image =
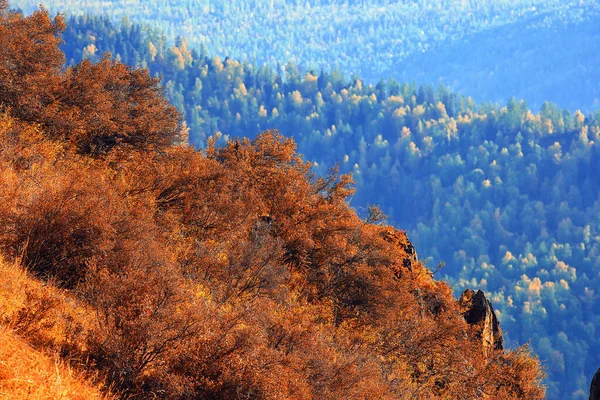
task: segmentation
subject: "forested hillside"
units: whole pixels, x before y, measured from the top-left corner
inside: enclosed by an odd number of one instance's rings
[[[294,141],[269,130],[252,139],[231,140],[221,146],[209,140],[202,152],[194,149],[186,142],[187,131],[175,108],[167,102],[159,82],[144,71],[104,57],[97,63],[86,60],[66,69],[59,45],[65,22],[42,11],[28,17],[8,11],[7,1],[0,0],[0,319],[0,393],[3,398],[28,399],[58,398],[185,399],[396,399],[400,398],[543,399],[545,391],[539,362],[526,347],[505,350],[493,308],[482,292],[466,291],[458,302],[447,284],[437,280],[417,256],[405,233],[383,223],[380,212],[373,207],[363,221],[346,201],[353,192],[351,177],[334,172],[318,178],[296,151]]]
[[[446,40],[425,53],[415,53],[404,60],[395,77],[402,80],[424,83],[441,83],[459,92],[472,95],[478,100],[492,101],[501,104],[511,96],[526,100],[529,105],[538,111],[545,101],[550,101],[573,111],[578,109],[589,111],[600,108],[600,53],[589,49],[597,49],[600,42],[600,15],[591,12],[580,22],[553,23],[544,16],[509,24],[467,36],[458,41]]]
[[[430,268],[443,261],[447,266],[439,273],[455,283],[456,292],[475,285],[491,293],[510,343],[530,343],[547,364],[550,398],[585,398],[589,380],[600,363],[597,335],[600,324],[599,304],[600,226],[599,178],[596,171],[600,162],[600,114],[571,113],[546,103],[539,114],[532,113],[523,102],[512,100],[504,107],[481,106],[446,89],[400,84],[392,80],[369,86],[358,79],[346,79],[338,73],[303,72],[290,63],[283,76],[267,68],[192,52],[184,40],[171,47],[158,32],[148,32],[133,24],[115,30],[106,19],[84,19],[70,23],[65,35],[67,58],[73,62],[83,56],[95,59],[106,49],[125,62],[149,66],[152,73],[163,75],[168,98],[184,113],[193,144],[203,147],[209,135],[252,137],[266,128],[278,128],[285,135],[294,137],[304,158],[313,162],[313,170],[323,175],[339,161],[342,172],[352,172],[358,188],[350,203],[361,211],[369,204],[379,204],[394,224],[406,228],[422,257],[430,257]]]
[[[203,46],[209,55],[250,61],[258,65],[283,66],[289,61],[308,69],[332,71],[335,66],[349,75],[355,74],[371,84],[390,77],[404,81],[437,84],[442,82],[449,87],[482,101],[497,101],[504,103],[512,96],[525,99],[538,111],[544,100],[553,100],[565,108],[591,110],[600,97],[597,51],[597,34],[586,27],[596,26],[600,15],[600,4],[595,0],[416,0],[404,1],[312,0],[308,1],[264,0],[143,1],[139,0],[81,1],[49,0],[43,3],[53,12],[66,12],[71,15],[92,14],[109,16],[112,22],[118,23],[132,21],[159,27],[172,45],[176,37],[185,37],[195,49]],[[28,12],[38,6],[39,0],[15,0],[14,5]]]

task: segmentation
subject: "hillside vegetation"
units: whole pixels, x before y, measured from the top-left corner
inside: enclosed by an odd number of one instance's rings
[[[85,61],[65,70],[59,44],[64,21],[41,10],[28,17],[8,11],[6,1],[0,0],[0,228],[0,248],[9,280],[3,283],[1,333],[27,342],[37,351],[60,356],[65,367],[72,368],[91,387],[108,388],[120,398],[292,399],[389,398],[541,399],[545,395],[539,363],[526,347],[508,350],[485,345],[480,327],[468,325],[447,284],[433,279],[403,232],[382,224],[380,211],[372,207],[366,220],[361,220],[345,201],[352,194],[351,177],[333,172],[319,179],[296,153],[294,142],[270,130],[252,139],[231,140],[222,147],[210,141],[202,153],[189,147],[179,115],[163,96],[159,82],[144,71],[105,58],[97,63]],[[24,362],[19,364],[30,377],[37,367]],[[24,397],[8,386],[8,396]],[[51,391],[37,385],[33,388],[51,396]],[[4,356],[10,362],[18,353]]]
[[[77,306],[75,299],[69,299],[62,293],[51,286],[43,284],[29,275],[18,265],[6,263],[0,259],[0,344],[0,398],[10,400],[29,399],[33,400],[76,399],[112,399],[111,395],[103,392],[107,389],[94,380],[95,376],[86,377],[84,373],[70,367],[68,362],[60,361],[60,349],[72,345],[65,340],[73,320],[82,323],[86,317]]]
[[[91,384],[81,380],[73,371],[60,362],[42,353],[35,351],[24,341],[3,327],[0,327],[0,339],[2,343],[0,354],[0,397],[7,400],[38,399],[52,400],[57,399],[105,399],[110,398],[102,395],[100,391]]]
[[[436,85],[440,83],[480,100],[505,102],[512,96],[525,99],[538,111],[545,100],[556,101],[562,107],[590,110],[598,105],[600,94],[596,52],[595,29],[600,12],[600,4],[595,0],[409,0],[400,1],[378,0],[307,0],[232,0],[174,1],[136,0],[82,1],[48,0],[43,3],[54,13],[65,12],[70,16],[89,14],[108,17],[112,22],[127,26],[130,21],[159,28],[165,33],[171,46],[178,36],[190,40],[190,48],[204,48],[207,54],[249,61],[258,65],[281,66],[280,74],[289,61],[306,69],[333,71],[336,66],[349,75],[359,76],[369,83],[392,77],[398,80]],[[14,5],[28,12],[38,7],[38,0],[15,0]]]
[[[107,49],[124,62],[149,67],[153,75],[162,76],[168,98],[184,114],[192,143],[202,148],[211,134],[222,135],[218,142],[224,144],[227,137],[246,136],[251,138],[265,129],[276,128],[295,139],[304,158],[313,162],[312,169],[322,176],[339,161],[341,172],[352,172],[357,189],[350,202],[366,217],[367,204],[379,204],[391,222],[406,229],[423,257],[430,257],[429,266],[446,263],[441,275],[453,282],[457,295],[466,287],[480,286],[493,297],[509,343],[530,343],[548,367],[549,398],[586,398],[590,379],[600,362],[597,338],[600,275],[599,201],[600,182],[595,171],[600,163],[600,113],[570,112],[546,102],[539,113],[532,113],[524,102],[512,99],[503,107],[480,105],[443,87],[407,85],[390,80],[372,86],[357,78],[346,79],[339,73],[316,73],[288,64],[285,74],[230,59],[221,59],[192,51],[184,40],[171,47],[160,33],[132,25],[116,29],[103,18],[82,18],[72,22],[65,33],[65,50],[70,64],[83,58],[98,59]]]

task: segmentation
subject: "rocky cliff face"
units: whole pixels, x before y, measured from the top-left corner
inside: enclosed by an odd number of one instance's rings
[[[589,400],[600,400],[600,369],[599,369],[594,376],[591,383]]]
[[[400,278],[402,274],[402,268],[412,272],[416,267],[418,263],[418,257],[415,248],[408,238],[405,231],[402,231],[394,229],[388,229],[383,231],[381,235],[387,241],[395,245],[403,251],[403,255],[401,258],[401,268],[396,268],[395,272],[398,278]]]
[[[466,321],[471,325],[476,326],[483,343],[484,348],[487,353],[490,349],[497,350],[503,350],[503,338],[501,329],[491,302],[486,298],[484,293],[480,289],[476,292],[468,289],[462,293],[459,303]]]

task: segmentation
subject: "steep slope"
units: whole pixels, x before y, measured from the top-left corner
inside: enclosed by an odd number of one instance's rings
[[[590,393],[589,400],[596,400],[600,399],[600,375],[598,370],[592,379],[590,386]]]
[[[166,101],[157,80],[144,72],[107,59],[64,69],[58,47],[63,21],[42,11],[28,17],[9,11],[5,1],[0,2],[0,169],[0,252],[14,265],[24,265],[37,280],[32,290],[18,291],[19,278],[7,282],[5,290],[25,297],[5,296],[6,322],[37,348],[55,353],[111,386],[120,398],[293,399],[396,398],[541,399],[544,395],[540,363],[526,348],[489,350],[483,346],[478,328],[467,323],[447,283],[437,281],[418,257],[406,234],[382,223],[380,210],[372,207],[362,221],[345,200],[353,193],[351,177],[334,172],[317,178],[296,151],[294,142],[271,130],[250,139],[231,140],[221,147],[210,140],[203,152],[195,151],[184,141],[186,130],[175,110]]]
[[[16,400],[30,399],[34,400],[41,399],[109,399],[114,397],[105,393],[106,388],[86,377],[83,370],[75,370],[67,363],[60,360],[60,354],[67,349],[73,354],[82,343],[77,343],[84,336],[78,327],[85,326],[89,315],[73,298],[68,298],[56,288],[43,284],[28,274],[18,265],[13,265],[0,260],[0,344],[0,398]]]
[[[111,398],[105,395],[90,381],[83,378],[57,359],[48,356],[31,348],[26,342],[4,327],[0,326],[0,371],[0,398],[8,400],[22,400],[26,399],[37,400],[45,399],[49,400],[58,399],[70,400],[103,399]]]
[[[598,274],[600,243],[598,239],[600,182],[594,172],[599,162],[600,113],[569,112],[547,102],[536,115],[522,101],[510,100],[505,107],[483,105],[443,88],[400,84],[392,80],[369,86],[360,79],[345,79],[338,74],[302,72],[289,64],[286,74],[229,59],[222,60],[189,51],[184,41],[177,46],[155,46],[152,54],[150,43],[163,43],[158,32],[148,32],[136,25],[115,30],[107,20],[82,19],[65,33],[70,45],[65,45],[69,60],[77,60],[94,42],[99,53],[108,49],[125,62],[148,66],[154,74],[163,75],[167,96],[185,114],[192,142],[201,147],[210,134],[221,135],[220,144],[228,136],[252,136],[272,126],[293,137],[305,159],[313,161],[312,169],[322,175],[339,161],[341,172],[352,172],[358,188],[350,201],[365,216],[367,204],[379,204],[392,223],[405,227],[424,259],[429,257],[429,265],[446,264],[441,273],[453,283],[457,297],[465,289],[481,287],[493,301],[504,330],[506,342],[512,345],[530,342],[548,366],[548,397],[559,399],[586,396],[589,376],[595,372],[600,361],[595,329],[598,324]]]

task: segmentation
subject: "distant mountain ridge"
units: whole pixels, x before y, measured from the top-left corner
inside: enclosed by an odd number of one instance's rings
[[[579,22],[555,23],[542,16],[532,17],[529,21],[512,23],[466,36],[457,41],[445,41],[422,53],[413,54],[405,59],[397,74],[398,79],[426,84],[430,83],[441,84],[461,93],[471,95],[478,101],[488,101],[503,104],[511,97],[526,99],[529,106],[538,111],[546,100],[573,111],[578,109],[587,112],[600,108],[600,58],[598,48],[600,41],[600,33],[597,28],[600,23],[600,15],[592,12]]]
[[[390,78],[403,81],[437,85],[441,83],[466,95],[476,95],[477,100],[504,103],[511,97],[525,100],[537,111],[547,99],[569,109],[591,111],[598,97],[597,44],[596,35],[587,31],[583,42],[568,34],[567,28],[595,24],[600,14],[600,4],[594,0],[527,0],[523,1],[495,0],[346,1],[218,0],[193,2],[180,0],[167,2],[113,0],[106,2],[87,0],[74,3],[61,0],[49,0],[44,3],[53,12],[65,12],[69,15],[93,14],[108,15],[113,23],[132,21],[159,27],[172,45],[177,37],[187,38],[190,49],[204,47],[207,54],[249,61],[257,65],[284,66],[289,61],[305,69],[332,71],[336,67],[348,75],[359,76],[370,84]],[[13,4],[29,12],[38,6],[37,0],[18,0]],[[554,54],[548,46],[571,41]]]

